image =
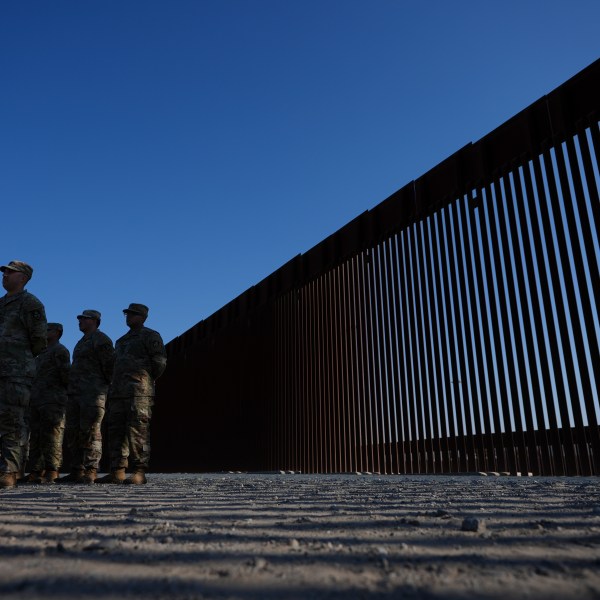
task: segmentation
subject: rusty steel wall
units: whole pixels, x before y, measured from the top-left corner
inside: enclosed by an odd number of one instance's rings
[[[169,364],[159,386],[153,426],[153,468],[164,470],[290,470],[308,472],[443,473],[485,471],[555,475],[600,475],[599,385],[600,381],[600,254],[599,250],[600,60],[477,142],[470,144],[303,255],[299,255],[256,286],[168,344]]]

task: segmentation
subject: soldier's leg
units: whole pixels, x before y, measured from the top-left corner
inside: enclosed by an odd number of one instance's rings
[[[128,423],[129,461],[131,470],[135,471],[139,470],[146,471],[148,468],[150,456],[150,424],[152,412],[153,401],[153,397],[143,396],[139,396],[131,399],[130,409]]]
[[[129,452],[127,429],[128,416],[131,398],[125,398],[109,397],[107,404],[107,415],[106,413],[107,425],[108,445],[110,460],[110,467],[111,471],[118,469],[127,468]]]
[[[41,425],[41,429],[39,437],[41,452],[43,459],[42,469],[49,471],[58,471],[61,465],[62,459],[62,447],[65,424],[65,414],[64,407],[59,404],[48,404],[40,407]]]
[[[40,444],[40,437],[43,431],[42,420],[42,416],[40,410],[37,406],[31,406],[29,412],[30,418],[29,427],[30,425],[29,448],[29,471],[41,472],[44,468],[44,462]]]
[[[86,471],[98,469],[100,460],[102,455],[102,442],[101,425],[105,410],[103,405],[92,405],[85,403],[81,406],[80,423],[80,446],[82,450],[82,457],[83,467]]]
[[[27,424],[25,420],[25,413],[28,407],[30,396],[30,386],[28,382],[14,380],[7,378],[0,378],[0,473],[19,473],[23,467],[22,462],[23,457],[22,453],[28,433]]]
[[[24,426],[25,430],[23,434],[21,448],[21,457],[20,462],[22,475],[27,468],[30,456],[30,443],[31,421],[31,397],[24,413]]]
[[[64,438],[65,445],[69,455],[68,457],[71,465],[71,472],[83,470],[83,463],[82,452],[79,444],[80,432],[80,402],[78,396],[69,396],[66,408],[66,416]]]

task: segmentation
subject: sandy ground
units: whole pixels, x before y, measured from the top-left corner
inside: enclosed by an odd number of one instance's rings
[[[106,599],[135,597],[168,599],[233,598],[452,598],[600,598],[600,481],[596,478],[534,478],[466,476],[410,476],[267,474],[152,474],[146,486],[23,486],[0,492],[0,595],[1,599],[58,598]]]

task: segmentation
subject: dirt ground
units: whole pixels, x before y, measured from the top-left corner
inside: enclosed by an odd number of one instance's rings
[[[554,478],[475,476],[411,476],[268,474],[151,474],[146,486],[22,486],[0,492],[0,596],[4,599],[58,598],[111,599],[122,598],[191,599],[348,598],[575,598],[579,600],[600,598],[600,481],[596,478]]]

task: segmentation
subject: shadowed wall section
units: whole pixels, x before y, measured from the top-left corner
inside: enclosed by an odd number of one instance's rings
[[[479,471],[530,472],[549,475],[600,474],[598,383],[600,379],[598,304],[600,293],[598,226],[600,220],[598,157],[600,153],[600,65],[598,61],[476,143],[469,145],[273,274],[168,344],[169,365],[159,382],[153,429],[153,469],[166,471],[271,470],[285,469],[315,472],[445,473]]]

